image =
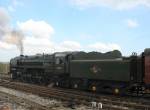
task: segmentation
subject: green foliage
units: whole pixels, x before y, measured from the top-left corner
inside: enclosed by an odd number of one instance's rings
[[[0,63],[0,73],[8,73],[9,69],[9,64],[7,63]]]

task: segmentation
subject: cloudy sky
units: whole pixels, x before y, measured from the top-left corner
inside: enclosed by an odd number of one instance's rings
[[[121,51],[123,55],[130,55],[134,51],[140,53],[146,48],[150,47],[150,0],[0,0],[0,61],[8,61],[12,58],[20,54],[19,50],[21,45],[23,45],[24,54],[29,55],[40,53],[50,53],[58,51],[94,51],[105,52],[117,49]]]

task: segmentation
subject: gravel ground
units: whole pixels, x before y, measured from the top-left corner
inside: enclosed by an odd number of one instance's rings
[[[31,101],[35,102],[42,105],[47,106],[52,108],[52,110],[72,110],[72,109],[68,107],[64,107],[62,102],[54,99],[48,98],[39,97],[39,96],[28,93],[18,91],[10,89],[5,88],[0,86],[0,92],[8,93],[15,96],[30,100]],[[1,95],[0,98],[0,110],[31,110],[31,108],[29,108],[25,106],[21,106],[15,103],[10,102],[9,99],[6,101],[1,100]],[[91,108],[86,106],[80,105],[79,106],[75,106],[75,110],[92,110]],[[1,108],[5,107],[5,109],[3,109]],[[32,110],[34,110],[34,108],[32,108]]]
[[[29,109],[23,106],[21,106],[15,103],[11,103],[8,101],[1,101],[0,104],[0,110],[29,110]],[[0,100],[1,100],[1,99],[0,98]]]

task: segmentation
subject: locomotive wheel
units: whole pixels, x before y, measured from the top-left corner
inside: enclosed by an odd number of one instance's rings
[[[21,82],[24,82],[23,76],[22,76],[19,78]]]
[[[76,88],[78,88],[78,84],[74,84],[74,88],[78,89]]]
[[[39,84],[42,84],[42,78],[39,78]]]
[[[72,79],[71,82],[71,88],[76,89],[80,89],[80,90],[84,89],[82,80],[78,79]]]
[[[59,86],[59,82],[58,81],[54,83],[56,84],[54,85]]]
[[[92,87],[92,91],[94,92],[98,89],[97,88],[94,84]]]
[[[96,83],[91,83],[93,84],[89,85],[89,90],[93,92],[96,92],[97,91],[97,87]]]
[[[116,95],[120,94],[120,89],[118,88],[114,88],[113,93]]]
[[[31,76],[29,79],[29,83],[33,83],[32,80]]]

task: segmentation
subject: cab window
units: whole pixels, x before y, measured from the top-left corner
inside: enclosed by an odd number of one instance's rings
[[[63,60],[60,58],[56,58],[55,63],[58,64],[63,64]]]

